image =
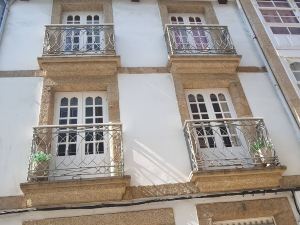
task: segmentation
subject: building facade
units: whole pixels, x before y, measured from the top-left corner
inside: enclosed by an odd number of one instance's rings
[[[149,225],[297,225],[300,221],[299,209],[300,201],[300,108],[299,91],[300,71],[300,2],[295,0],[67,0],[0,0],[1,35],[0,52],[0,225],[132,224]]]

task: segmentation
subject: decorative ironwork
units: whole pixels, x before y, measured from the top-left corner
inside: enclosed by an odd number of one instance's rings
[[[47,180],[72,179],[109,176],[122,176],[124,173],[124,166],[122,142],[122,128],[121,124],[89,124],[85,125],[71,125],[43,126],[35,127],[33,133],[32,150],[30,160],[28,176],[28,180],[32,181],[37,180]]]
[[[248,168],[260,166],[260,167],[279,166],[279,161],[275,152],[274,147],[270,139],[265,125],[263,119],[259,118],[243,118],[241,119],[228,119],[206,120],[189,120],[185,122],[184,131],[190,156],[191,164],[193,171],[230,168]]]
[[[165,35],[169,52],[172,55],[183,55],[220,54],[236,54],[236,52],[227,27],[225,26],[209,25],[166,25]]]
[[[47,25],[46,27],[44,43],[43,52],[44,55],[68,55],[86,54],[111,55],[115,55],[115,43],[114,36],[113,25]]]

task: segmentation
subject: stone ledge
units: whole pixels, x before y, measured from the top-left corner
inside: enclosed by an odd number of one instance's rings
[[[254,168],[240,169],[220,170],[200,171],[196,172],[192,172],[191,177],[191,182],[194,182],[201,192],[207,192],[205,193],[213,192],[217,192],[238,191],[254,189],[261,188],[270,188],[279,187],[283,172],[286,170],[286,166],[280,166],[278,167]]]
[[[124,193],[125,195],[126,187],[130,185],[130,176],[126,176],[122,177],[106,177],[93,179],[75,180],[53,181],[32,182],[22,183],[20,185],[25,197],[27,207],[45,206],[54,205],[97,202],[118,201],[122,200]]]
[[[209,55],[187,56],[178,56],[172,55],[169,59],[169,65],[171,73],[181,73],[186,74],[193,73],[202,74],[200,73],[211,74],[237,74],[237,69],[239,65],[241,57],[240,55]]]
[[[118,72],[118,67],[120,67],[120,56],[84,56],[78,55],[80,56],[43,56],[38,58],[38,62],[41,69],[45,71],[45,77],[71,76],[101,76],[114,75]]]

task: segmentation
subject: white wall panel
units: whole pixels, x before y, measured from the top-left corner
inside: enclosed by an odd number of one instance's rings
[[[28,1],[17,1],[10,7],[4,30],[3,36],[0,45],[0,70],[32,70],[39,69],[37,58],[42,55],[42,51],[44,36],[44,25],[52,23],[50,22],[52,7],[52,0],[32,0]]]
[[[37,125],[40,103],[42,82],[42,78],[0,78],[0,175],[1,179],[0,186],[0,196],[10,196],[22,194],[20,188],[20,183],[26,181],[28,168],[28,161],[31,149],[32,133],[32,127]]]
[[[172,79],[169,74],[129,75],[119,75],[120,106],[121,120],[124,126],[123,131],[125,154],[125,165],[126,173],[132,176],[132,185],[146,185],[167,183],[182,182],[186,182],[190,171],[190,163],[181,124],[179,112]]]

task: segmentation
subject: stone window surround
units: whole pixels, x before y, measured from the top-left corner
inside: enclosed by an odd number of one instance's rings
[[[93,11],[97,10],[103,12],[103,18],[104,23],[113,23],[112,2],[112,0],[53,0],[52,15],[51,20],[51,24],[61,24],[62,20],[62,13],[65,11]]]
[[[111,76],[87,77],[50,77],[46,77],[44,80],[41,102],[39,122],[39,125],[53,125],[54,105],[54,98],[55,92],[66,92],[99,91],[107,91],[108,117],[110,122],[120,122],[119,101],[118,86],[118,82],[117,75],[109,75]]]
[[[233,202],[220,202],[216,203],[200,204],[196,206],[197,208],[198,219],[203,223],[200,224],[207,225],[213,222],[231,220],[245,219],[252,218],[269,217],[273,217],[277,225],[287,225],[285,224],[293,225],[297,225],[293,212],[288,199],[284,197],[279,198],[267,199],[252,200]]]
[[[217,17],[214,10],[211,2],[207,1],[201,1],[197,0],[193,1],[175,0],[159,0],[159,7],[163,26],[167,25],[165,24],[170,24],[169,19],[169,13],[202,13],[204,14],[204,18],[207,24],[219,24]]]
[[[173,74],[173,78],[175,87],[175,90],[178,102],[179,110],[181,117],[182,123],[190,118],[188,107],[188,104],[186,100],[185,89],[199,89],[222,88],[227,88],[229,92],[232,102],[238,118],[241,117],[252,117],[252,113],[241,84],[237,74],[232,75],[232,74],[179,74]]]
[[[48,224],[57,225],[70,225],[75,224],[98,225],[107,225],[105,224],[118,225],[120,224],[125,225],[130,225],[134,224],[145,225],[175,225],[174,213],[172,208],[162,208],[158,209],[155,209],[139,211],[125,212],[104,214],[88,215],[69,217],[56,218],[48,219],[37,220],[27,221],[23,222],[23,225],[50,225]]]

